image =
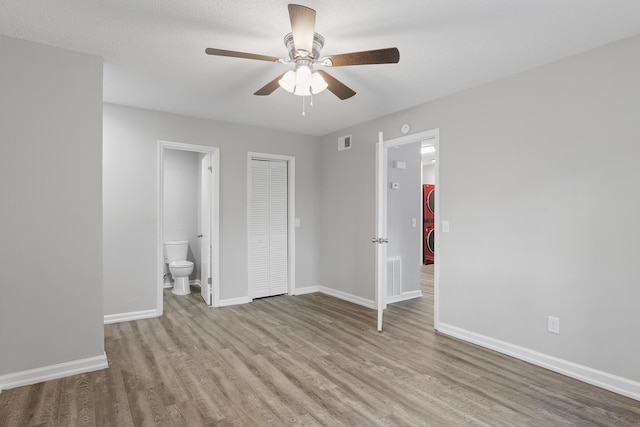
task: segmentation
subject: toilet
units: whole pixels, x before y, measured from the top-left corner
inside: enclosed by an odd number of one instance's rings
[[[165,261],[173,278],[174,282],[172,293],[176,295],[185,295],[190,294],[189,277],[193,270],[194,266],[194,263],[186,260],[188,251],[188,241],[184,240],[185,241],[170,241],[164,242]]]

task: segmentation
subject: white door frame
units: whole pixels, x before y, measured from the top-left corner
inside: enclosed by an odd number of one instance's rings
[[[220,199],[219,195],[220,169],[220,149],[216,147],[190,144],[168,141],[158,140],[158,170],[157,193],[158,206],[157,213],[157,222],[158,226],[157,233],[157,291],[156,310],[159,317],[163,312],[163,278],[164,256],[163,226],[164,154],[166,149],[196,152],[212,155],[212,165],[213,169],[211,191],[211,198],[212,204],[211,217],[212,275],[213,308],[219,306],[220,271],[219,248],[220,243],[219,236],[219,205]]]
[[[387,193],[386,189],[387,175],[387,150],[384,145],[383,132],[379,132],[378,141],[375,146],[376,153],[375,158],[376,162],[375,187],[376,191],[375,204],[375,214],[376,234],[373,239],[375,246],[375,260],[376,267],[375,276],[376,290],[377,330],[382,332],[383,322],[383,313],[386,306],[387,274],[387,244],[388,240],[387,235]]]
[[[383,160],[379,163],[385,170],[376,172],[383,175],[385,179],[376,181],[376,190],[382,189],[381,200],[383,205],[382,209],[385,214],[379,220],[387,222],[387,195],[388,187],[386,181],[386,171],[388,151],[389,148],[427,140],[434,142],[436,160],[435,167],[435,181],[436,189],[435,198],[434,227],[437,228],[439,223],[439,209],[440,205],[439,176],[440,153],[439,144],[439,128],[420,132],[399,137],[384,141],[382,153]],[[434,329],[439,330],[439,270],[438,266],[440,233],[436,231],[435,238],[434,267]],[[378,285],[380,288],[380,283],[385,284],[385,289],[377,289],[377,294],[382,301],[387,292],[386,285],[386,274],[384,278]],[[377,224],[377,228],[385,230],[387,229],[386,224]],[[381,315],[379,315],[378,326],[378,330],[381,330]],[[379,303],[379,310],[387,305],[381,301]],[[377,271],[380,272],[380,266],[376,266]]]
[[[287,164],[287,197],[288,201],[287,218],[287,253],[288,273],[287,295],[295,295],[295,157],[291,156],[266,153],[248,152],[247,155],[247,273],[249,273],[251,266],[251,202],[252,190],[251,186],[252,166],[252,160],[274,160],[285,161]],[[247,275],[247,295],[250,301],[252,298],[249,277]]]

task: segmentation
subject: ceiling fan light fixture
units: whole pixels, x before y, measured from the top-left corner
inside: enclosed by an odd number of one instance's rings
[[[291,70],[288,70],[284,75],[278,82],[280,86],[281,87],[285,90],[290,93],[293,93],[296,85],[296,75],[295,71]]]
[[[284,44],[288,52],[288,59],[265,55],[229,50],[213,48],[206,48],[205,53],[209,55],[257,60],[285,64],[294,64],[295,68],[276,77],[253,94],[259,96],[271,95],[279,87],[290,93],[304,97],[319,93],[327,89],[341,100],[349,99],[357,93],[324,70],[315,70],[315,66],[337,67],[372,64],[390,64],[399,62],[399,51],[396,47],[346,53],[322,57],[321,53],[325,41],[323,36],[315,32],[316,10],[305,6],[296,4],[288,4],[291,32],[284,36]]]
[[[311,75],[312,73],[310,67],[306,65],[299,65],[296,70],[296,80],[295,78],[296,87],[300,86],[304,86],[309,87],[311,84]]]
[[[313,94],[317,94],[327,89],[328,85],[322,76],[318,72],[314,72],[311,77],[311,91]]]
[[[296,85],[294,94],[300,96],[310,96],[311,94],[310,86],[306,85]]]

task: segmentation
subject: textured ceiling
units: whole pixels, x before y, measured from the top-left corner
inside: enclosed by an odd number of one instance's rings
[[[287,2],[274,0],[239,1],[235,0],[0,0],[0,33],[11,36],[104,57],[104,100],[108,102],[314,135],[323,135],[339,129],[428,101],[640,33],[640,0],[387,0],[299,1],[317,10],[316,31],[325,37],[324,55],[398,46],[400,53],[400,64],[343,67],[326,70],[358,93],[352,98],[342,102],[327,90],[314,97],[314,106],[302,117],[302,99],[280,89],[268,97],[253,96],[253,92],[292,66],[243,59],[207,56],[204,48],[211,47],[284,57],[288,56],[282,38],[290,29]]]

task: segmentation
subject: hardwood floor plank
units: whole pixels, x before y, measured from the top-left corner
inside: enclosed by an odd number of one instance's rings
[[[209,308],[202,303],[196,287],[191,295],[178,297],[165,290],[163,317],[105,326],[105,345],[109,369],[0,392],[0,426],[241,426],[469,426],[640,426],[640,402],[588,385],[525,362],[433,332],[433,266],[421,268],[423,297],[388,305],[383,333],[375,331],[376,311],[322,294],[265,298],[240,306]]]

